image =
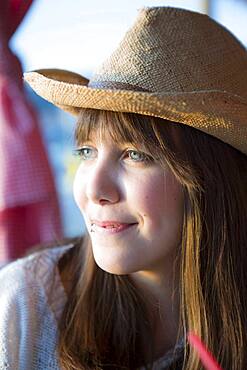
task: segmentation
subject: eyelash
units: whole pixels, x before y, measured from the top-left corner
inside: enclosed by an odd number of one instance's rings
[[[92,149],[93,151],[93,148],[87,147],[83,147],[81,148],[75,149],[73,153],[74,155],[79,157],[83,160],[87,160],[88,159],[84,158],[83,159],[84,151],[90,149],[88,150]]]
[[[129,158],[134,161],[135,162],[149,162],[153,161],[152,157],[143,152],[136,150],[132,149],[130,150],[126,150],[125,154],[129,155]],[[142,159],[136,161],[131,158],[130,158],[130,154],[133,153],[137,153],[141,155],[142,157]]]
[[[123,158],[126,154],[130,157],[128,158],[134,162],[140,163],[149,162],[153,162],[154,160],[152,157],[145,153],[134,149],[127,149],[123,154]],[[87,150],[91,150],[93,151],[95,149],[88,147],[83,147],[74,150],[74,155],[78,156],[79,157],[83,160],[89,160],[93,158],[85,158],[84,155],[84,151]],[[142,159],[140,160],[133,160],[130,156],[131,153],[137,153],[141,155]]]

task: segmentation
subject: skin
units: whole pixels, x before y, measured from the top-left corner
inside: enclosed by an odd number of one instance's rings
[[[105,271],[115,274],[128,274],[134,279],[136,283],[155,304],[157,308],[157,341],[157,355],[165,349],[169,348],[175,342],[178,320],[178,299],[175,290],[177,286],[177,274],[174,268],[174,260],[181,242],[181,235],[183,216],[183,195],[182,188],[168,167],[163,169],[154,159],[147,159],[143,152],[129,144],[119,144],[112,141],[110,137],[106,137],[101,141],[95,136],[91,141],[84,144],[78,151],[81,157],[81,161],[74,180],[74,196],[77,204],[83,215],[92,243],[93,252],[96,263]],[[122,225],[112,225],[117,227],[105,228],[106,224],[93,225],[95,220],[97,222],[116,221]],[[164,325],[163,317],[169,318]]]

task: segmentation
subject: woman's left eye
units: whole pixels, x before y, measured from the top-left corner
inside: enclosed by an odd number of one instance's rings
[[[127,157],[127,159],[136,162],[145,162],[152,161],[152,157],[151,157],[148,155],[146,153],[135,150],[127,150],[125,153],[125,157]]]

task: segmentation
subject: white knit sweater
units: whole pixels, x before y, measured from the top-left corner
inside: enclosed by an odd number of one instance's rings
[[[72,245],[49,249],[33,254],[25,258],[16,261],[8,265],[0,270],[0,370],[59,370],[58,359],[56,351],[58,339],[58,331],[57,324],[65,304],[66,300],[66,295],[60,279],[57,263],[59,259]],[[174,355],[171,351],[155,363],[154,370],[166,369],[168,365],[172,363],[174,359]],[[179,353],[181,349],[179,345],[176,352]]]
[[[57,265],[58,258],[71,246],[66,246],[42,251],[25,258],[17,260],[0,270],[0,369],[19,370],[43,370],[48,369],[55,370],[59,370],[56,353],[57,335],[57,321],[62,311],[66,298],[65,292],[60,280]]]

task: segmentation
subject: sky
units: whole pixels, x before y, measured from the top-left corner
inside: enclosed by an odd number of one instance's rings
[[[170,5],[204,12],[206,0],[174,0],[168,1],[148,0],[35,0],[32,7],[11,41],[12,48],[21,58],[23,65],[24,71],[42,68],[57,68],[68,69],[85,75],[89,77],[98,65],[112,52],[136,17],[138,10],[144,6]],[[214,4],[213,16],[233,31],[241,40],[247,44],[247,32],[246,28],[247,6],[240,0],[212,0]]]

